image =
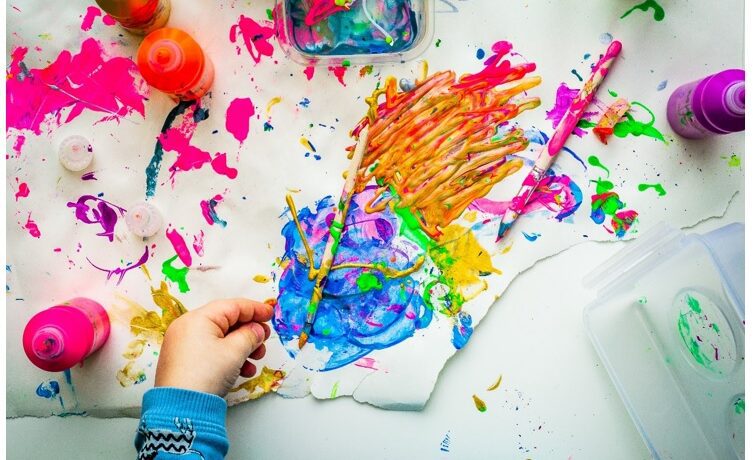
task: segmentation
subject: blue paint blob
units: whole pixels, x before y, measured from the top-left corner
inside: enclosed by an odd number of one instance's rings
[[[668,82],[667,80],[663,80],[662,83],[661,81],[657,87],[657,91],[661,91],[665,89],[667,86]]]
[[[273,124],[265,120],[264,125],[264,131],[271,131],[276,128],[275,127],[271,125]]]
[[[574,76],[575,75],[580,82],[583,82],[583,78],[581,76],[577,71],[576,69],[572,69],[571,72]]]
[[[480,60],[484,58],[485,56],[485,52],[483,49],[479,48],[476,52],[476,58]]]
[[[457,321],[453,328],[453,335],[452,342],[456,349],[460,349],[465,346],[473,333],[472,320],[471,315],[463,311],[460,311],[457,316]]]
[[[613,37],[612,34],[605,32],[600,35],[599,38],[600,43],[605,45],[609,44],[613,41]]]
[[[308,108],[310,104],[310,100],[309,99],[304,97],[298,104],[300,106],[304,108]]]
[[[538,233],[535,233],[529,234],[525,232],[521,232],[526,239],[531,242],[535,241],[542,235]]]
[[[360,268],[344,268],[331,271],[328,276],[307,347],[327,348],[332,354],[322,370],[332,370],[353,362],[375,350],[388,348],[414,335],[417,330],[427,327],[434,314],[424,303],[418,273],[399,278],[387,278],[379,271]],[[375,193],[376,187],[368,187],[362,192],[355,195],[351,203],[334,264],[385,262],[393,269],[404,270],[413,266],[421,254],[420,247],[402,243],[398,248],[393,242],[398,235],[399,219],[389,208],[381,212],[367,213],[362,209]],[[286,350],[294,358],[298,352],[297,339],[306,319],[306,311],[315,282],[309,279],[305,248],[292,219],[281,229],[285,240],[283,260],[290,261],[279,279],[279,293],[272,324]],[[315,210],[304,208],[299,210],[298,216],[314,254],[314,261],[321,261],[330,224],[334,216],[334,199],[328,196],[318,202]],[[358,287],[357,278],[366,271],[378,277],[383,287],[363,292]]]
[[[583,57],[584,60],[590,59],[591,55],[590,53],[585,53]]]
[[[54,380],[48,380],[50,381],[40,383],[36,390],[37,396],[48,399],[52,399],[58,396],[60,392],[60,387],[58,382]]]

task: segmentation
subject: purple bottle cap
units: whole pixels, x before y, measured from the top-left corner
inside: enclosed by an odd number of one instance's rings
[[[745,105],[745,72],[741,69],[729,69],[706,78],[697,87],[693,97],[693,106],[695,115],[700,123],[711,131],[720,134],[742,131],[745,127],[744,111]]]

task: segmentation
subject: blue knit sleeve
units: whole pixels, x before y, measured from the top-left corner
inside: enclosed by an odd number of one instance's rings
[[[225,425],[227,406],[225,400],[216,395],[177,388],[161,387],[149,390],[143,395],[142,414],[135,440],[138,460],[208,460],[223,459],[228,451],[229,445]]]

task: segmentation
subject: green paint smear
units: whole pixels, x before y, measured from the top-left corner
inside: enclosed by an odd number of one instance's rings
[[[371,290],[381,290],[383,286],[381,281],[377,276],[370,272],[364,272],[359,275],[356,282],[360,292],[367,292]]]
[[[741,165],[741,161],[740,157],[733,153],[729,158],[725,157],[721,157],[724,159],[728,159],[727,163],[729,167],[734,168],[739,168]]]
[[[442,40],[441,39],[437,39],[437,41],[435,43],[435,47],[439,47],[441,43]]]
[[[608,89],[608,93],[613,97],[618,97],[618,94],[614,91],[610,89],[609,91]]]
[[[580,120],[579,120],[576,126],[583,129],[589,129],[597,126],[597,123],[591,121],[586,119],[582,119]]]
[[[665,12],[663,8],[656,0],[647,0],[631,8],[623,14],[620,18],[621,19],[626,17],[636,10],[639,9],[646,12],[650,9],[654,9],[654,13],[653,16],[656,21],[662,21],[665,16]]]
[[[711,365],[712,361],[708,356],[701,352],[699,344],[692,335],[690,325],[687,318],[687,314],[683,314],[681,313],[678,320],[678,329],[682,340],[688,350],[695,360],[706,369],[713,370]]]
[[[662,185],[658,183],[656,184],[650,184],[642,183],[638,185],[638,190],[642,192],[648,190],[649,188],[653,188],[658,194],[658,196],[665,196],[666,192]]]
[[[693,297],[689,295],[687,295],[687,303],[691,310],[695,313],[701,314],[702,310],[698,300]]]
[[[162,272],[168,280],[178,284],[179,290],[182,294],[191,290],[186,280],[186,277],[190,269],[188,267],[180,268],[173,267],[172,264],[178,257],[177,255],[167,260],[162,264]]]
[[[331,400],[332,399],[336,398],[339,384],[339,380],[337,383],[336,381],[332,388],[330,395]]]
[[[610,173],[609,169],[601,163],[599,159],[595,156],[592,155],[587,158],[589,165],[600,168],[606,172],[607,173],[607,177],[609,177]],[[598,193],[602,193],[604,192],[600,192]],[[610,189],[612,188],[611,186]]]
[[[645,296],[638,298],[638,302],[641,304],[647,304],[647,298]]]
[[[739,398],[734,404],[735,413],[740,414],[744,413],[745,409],[745,401],[743,398]]]
[[[272,10],[268,8],[267,10],[266,8],[266,13],[269,20],[274,20],[274,16]]]
[[[654,114],[650,109],[640,102],[634,101],[631,105],[640,107],[647,111],[651,116],[651,120],[646,123],[635,120],[635,119],[629,112],[625,114],[627,120],[617,123],[614,127],[614,135],[621,138],[624,138],[631,134],[636,137],[641,136],[645,136],[653,138],[667,144],[663,134],[653,126],[656,119]]]

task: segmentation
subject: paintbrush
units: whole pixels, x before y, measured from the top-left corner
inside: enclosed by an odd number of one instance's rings
[[[306,344],[315,320],[317,310],[322,298],[322,293],[338,249],[345,221],[356,184],[356,180],[368,143],[368,125],[361,131],[347,172],[346,179],[337,208],[336,214],[330,225],[321,263],[315,279],[313,291],[308,305],[305,325],[299,337],[298,345],[300,350]]]
[[[602,58],[596,63],[589,78],[572,102],[568,110],[557,126],[553,135],[541,148],[532,170],[524,180],[520,189],[512,201],[502,218],[498,232],[497,241],[501,240],[509,231],[514,222],[522,213],[532,194],[540,182],[573,131],[588,106],[593,99],[598,88],[606,76],[612,64],[621,51],[622,46],[621,42],[615,40],[610,44]]]

